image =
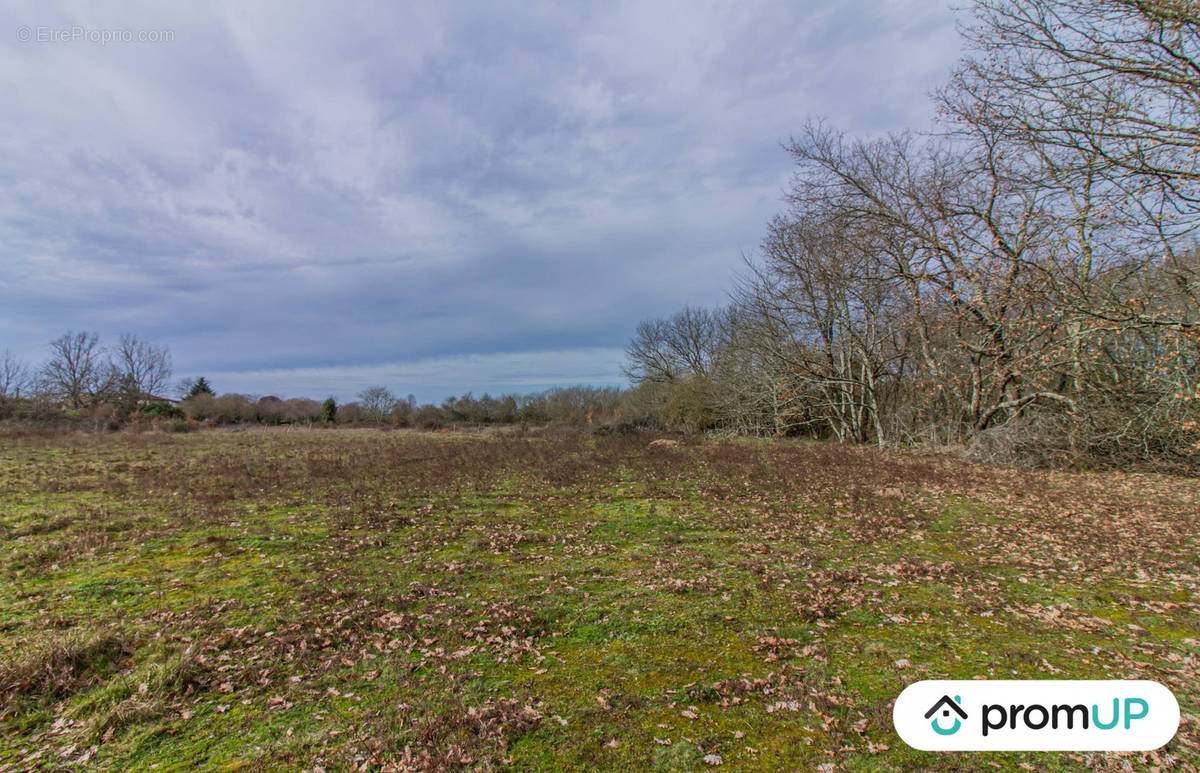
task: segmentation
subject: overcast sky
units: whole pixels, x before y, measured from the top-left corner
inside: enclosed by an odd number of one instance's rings
[[[867,133],[929,125],[929,92],[943,81],[960,52],[952,13],[938,0],[795,0],[775,2],[483,3],[173,3],[37,2],[0,4],[6,22],[0,49],[0,346],[35,364],[45,358],[47,342],[68,330],[93,330],[110,343],[124,330],[171,347],[177,376],[205,375],[219,392],[348,398],[373,383],[435,402],[450,393],[525,392],[568,383],[621,384],[622,349],[640,319],[671,314],[683,306],[721,304],[745,253],[754,251],[792,171],[780,145],[810,117],[824,116],[840,128]]]

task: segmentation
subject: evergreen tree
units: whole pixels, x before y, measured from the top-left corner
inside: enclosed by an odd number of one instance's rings
[[[187,392],[185,399],[195,397],[202,394],[214,395],[214,392],[204,377],[200,376]]]

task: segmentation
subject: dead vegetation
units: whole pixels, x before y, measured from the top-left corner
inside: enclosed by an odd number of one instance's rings
[[[113,633],[92,633],[85,631],[73,631],[67,634],[40,640],[27,649],[0,663],[0,692],[6,696],[10,706],[14,698],[28,696],[37,698],[56,699],[66,697],[90,687],[119,670],[121,661],[131,653],[129,641]]]

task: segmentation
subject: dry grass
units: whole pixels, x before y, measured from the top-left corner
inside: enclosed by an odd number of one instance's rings
[[[1039,473],[990,468],[955,459],[819,444],[715,441],[649,449],[644,439],[560,433],[251,432],[19,437],[0,447],[0,537],[8,556],[0,599],[0,770],[75,765],[104,769],[246,766],[273,769],[596,769],[703,769],[705,755],[721,756],[724,769],[929,769],[946,760],[906,748],[890,729],[890,704],[903,686],[920,678],[1151,678],[1174,690],[1186,715],[1178,737],[1166,749],[1146,755],[982,755],[968,765],[1119,768],[1128,763],[1182,770],[1198,762],[1200,487],[1196,480],[1150,475]]]
[[[131,652],[130,642],[112,633],[75,630],[65,635],[36,640],[29,647],[0,663],[0,691],[11,705],[16,698],[31,697],[42,699],[59,699],[83,690],[99,682],[119,668],[119,662]]]

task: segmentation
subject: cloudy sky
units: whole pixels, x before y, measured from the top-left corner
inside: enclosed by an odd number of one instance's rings
[[[45,358],[47,342],[68,330],[93,330],[109,342],[126,330],[171,347],[177,376],[205,375],[219,391],[348,398],[373,383],[429,401],[465,391],[526,392],[566,383],[619,384],[622,349],[640,319],[671,314],[682,306],[721,304],[744,254],[754,251],[791,172],[781,144],[812,116],[859,133],[929,125],[929,92],[943,80],[960,52],[952,14],[939,0],[781,0],[777,2],[479,3],[95,3],[36,2],[0,4],[0,186],[0,345],[33,364]]]

